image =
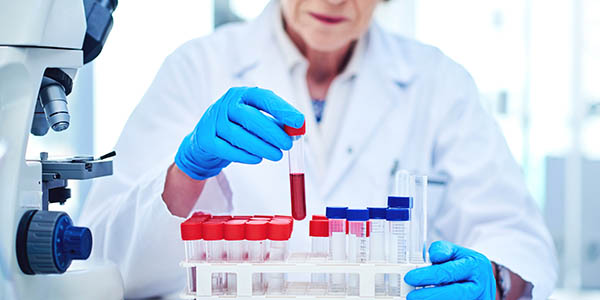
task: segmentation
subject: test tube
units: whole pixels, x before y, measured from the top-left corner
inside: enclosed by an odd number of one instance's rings
[[[427,188],[428,180],[427,176],[411,176],[411,193],[413,200],[413,207],[411,213],[410,228],[409,251],[409,261],[416,264],[425,263],[427,260],[427,247],[426,243],[427,239]]]
[[[239,263],[243,262],[247,253],[245,240],[245,220],[233,219],[224,223],[224,238],[226,242],[227,250],[227,262],[234,263]],[[237,295],[237,274],[233,273],[226,273],[227,281],[227,294],[232,295]]]
[[[212,219],[202,223],[202,227],[203,237],[206,242],[207,249],[206,254],[206,258],[209,263],[220,263],[226,261],[226,253],[223,242],[224,232],[224,220]],[[211,283],[213,295],[222,295],[225,293],[226,283],[226,278],[223,273],[213,273],[212,276]]]
[[[249,221],[245,223],[246,238],[248,247],[248,262],[253,263],[264,263],[266,256],[267,222],[268,221]],[[265,292],[265,284],[263,278],[264,277],[262,273],[254,273],[252,277],[253,295],[263,295]]]
[[[270,241],[268,260],[270,262],[283,262],[287,259],[288,253],[288,241],[290,238],[292,230],[291,223],[289,220],[279,219],[272,219],[267,225],[267,234]],[[273,294],[280,295],[284,293],[286,280],[285,273],[266,273],[267,289],[267,294]]]
[[[395,173],[393,187],[388,198],[388,207],[401,208],[412,208],[412,201],[410,197],[410,173],[405,170],[400,170]]]
[[[347,207],[326,207],[326,215],[329,220],[329,260],[336,262],[346,262],[346,215]],[[345,294],[346,290],[346,281],[345,274],[339,273],[334,273],[329,275],[328,293],[334,295]]]
[[[329,249],[329,224],[328,220],[311,220],[309,223],[309,235],[311,238],[311,258],[318,261],[327,259]],[[311,280],[310,289],[312,293],[321,294],[325,294],[327,289],[327,277],[325,273],[311,273]]]
[[[192,218],[191,218],[180,224],[182,241],[184,241],[185,259],[188,262],[192,262],[203,261],[205,258],[205,244],[202,238],[202,221]],[[187,270],[187,292],[192,294],[196,292],[196,267],[189,267]]]
[[[391,208],[386,210],[386,219],[389,225],[389,245],[388,262],[394,264],[404,264],[408,263],[408,259],[407,248],[409,228],[410,213],[410,209],[403,209]],[[389,274],[388,293],[389,296],[401,296],[401,288],[403,284],[403,276],[396,274]]]
[[[386,212],[387,208],[383,207],[369,207],[370,227],[370,235],[369,239],[370,245],[370,262],[375,263],[386,263]],[[386,292],[385,279],[385,274],[375,274],[375,296],[384,296]]]
[[[369,246],[370,248],[369,239],[369,209],[348,209],[346,213],[349,227],[348,232],[348,262],[353,263],[366,263],[369,259]],[[347,293],[351,296],[358,296],[360,283],[359,278],[359,274],[349,274],[348,277]]]
[[[284,126],[284,130],[292,139],[293,143],[292,148],[288,151],[289,159],[290,184],[291,198],[292,217],[297,220],[303,220],[306,216],[305,190],[304,169],[304,160],[303,137],[305,133],[305,124],[303,124],[301,128],[295,128],[287,126]]]

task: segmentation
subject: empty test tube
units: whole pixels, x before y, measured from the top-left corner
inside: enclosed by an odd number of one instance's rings
[[[227,249],[227,262],[236,263],[240,263],[244,261],[247,253],[245,238],[245,220],[240,220],[232,219],[224,223],[224,237]],[[237,275],[234,273],[226,273],[227,281],[227,294],[232,295],[237,295]]]
[[[226,261],[226,253],[223,241],[224,235],[224,225],[225,221],[221,219],[212,219],[202,223],[202,227],[203,237],[206,242],[207,251],[206,252],[206,258],[209,263],[218,263]],[[212,273],[212,295],[224,295],[226,288],[226,276],[222,273]]]
[[[369,239],[370,245],[370,262],[375,263],[386,263],[386,224],[386,212],[387,208],[383,207],[369,207],[370,227],[370,235]],[[385,274],[375,274],[375,296],[384,296],[386,293],[385,278]]]
[[[311,255],[312,259],[321,260],[326,260],[329,252],[329,227],[328,220],[321,219],[317,220],[312,219],[309,223],[309,234],[311,238]],[[312,292],[319,294],[325,294],[327,289],[327,275],[324,273],[311,273],[311,281],[310,288]]]
[[[409,248],[409,259],[410,263],[420,264],[426,262],[427,256],[427,247],[426,243],[427,237],[427,187],[428,181],[427,176],[411,176],[411,196],[413,200],[413,207],[411,211],[410,229]]]
[[[205,244],[202,238],[202,221],[191,218],[180,224],[182,241],[184,241],[185,253],[185,258],[187,262],[203,261],[205,258]],[[187,292],[192,294],[196,292],[196,267],[191,267],[187,269]]]
[[[368,209],[348,209],[346,214],[348,223],[348,257],[347,261],[351,263],[366,263],[369,258],[369,250],[370,246],[369,241],[369,213]],[[348,274],[347,294],[353,296],[359,296],[359,274]]]
[[[253,263],[264,263],[266,257],[267,221],[255,220],[257,221],[248,221],[245,223],[246,229],[246,237],[248,249],[248,262]],[[264,275],[261,273],[254,273],[252,277],[253,295],[263,295],[265,292],[265,288]]]
[[[408,263],[408,255],[407,250],[409,227],[410,213],[410,209],[399,209],[391,208],[386,210],[386,219],[389,225],[389,241],[388,262],[394,264],[404,264]],[[403,285],[403,277],[398,274],[389,274],[388,290],[388,295],[393,296],[401,296],[401,288]]]
[[[283,262],[287,259],[288,253],[288,240],[290,239],[292,231],[292,226],[290,220],[280,219],[272,219],[267,225],[267,235],[270,242],[269,247],[268,262]],[[286,280],[284,273],[267,273],[266,276],[267,293],[280,295],[284,293]]]
[[[346,262],[346,215],[347,207],[326,207],[326,215],[329,220],[329,260],[336,262]],[[345,294],[346,290],[346,278],[344,273],[335,273],[329,275],[328,293],[334,295]]]

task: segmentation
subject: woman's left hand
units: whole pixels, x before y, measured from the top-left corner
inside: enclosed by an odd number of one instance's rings
[[[484,255],[472,250],[461,247],[446,241],[437,241],[432,244],[429,250],[430,258],[433,265],[412,270],[406,274],[404,279],[406,283],[416,287],[421,287],[434,285],[434,287],[424,288],[415,290],[409,293],[407,299],[409,300],[426,299],[437,299],[492,300],[496,298],[496,284],[492,264]]]

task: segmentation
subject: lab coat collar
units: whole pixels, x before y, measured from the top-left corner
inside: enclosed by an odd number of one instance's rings
[[[280,1],[274,0],[269,3],[261,14],[250,23],[251,28],[246,45],[250,46],[243,50],[247,52],[242,58],[240,66],[234,74],[237,77],[241,77],[261,64],[273,59],[269,50],[275,44],[281,47],[284,53],[285,64],[289,69],[300,65],[307,65],[306,60],[298,50],[283,29]],[[365,51],[370,51],[379,54],[374,62],[389,78],[398,83],[408,85],[414,76],[414,71],[406,56],[392,56],[383,54],[398,47],[377,23],[373,21],[368,30],[358,43],[353,56],[348,66],[341,76],[354,76],[361,70]]]

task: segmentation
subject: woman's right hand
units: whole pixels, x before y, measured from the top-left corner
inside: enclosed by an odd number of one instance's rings
[[[304,122],[304,115],[297,110],[284,100],[271,91],[254,87],[236,87],[231,89],[206,111],[192,132],[183,139],[175,158],[175,163],[179,169],[192,179],[203,180],[217,175],[224,168],[232,162],[251,164],[258,164],[264,158],[274,161],[282,159],[282,150],[289,150],[292,145],[292,139],[284,131],[281,124],[300,129]],[[272,117],[265,115],[261,111],[268,113]]]

